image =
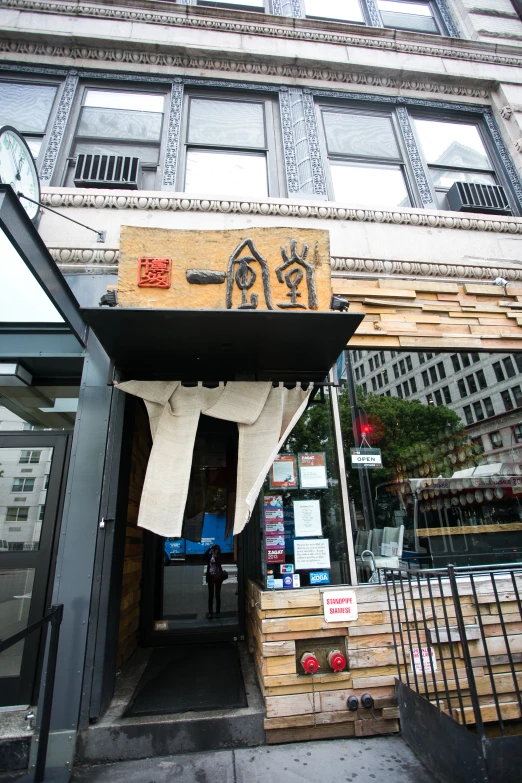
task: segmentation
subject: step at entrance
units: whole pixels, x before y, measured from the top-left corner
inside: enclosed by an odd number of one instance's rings
[[[160,664],[167,664],[169,653],[175,652],[172,648],[164,650],[141,649],[137,651],[122,671],[117,683],[115,695],[105,715],[96,723],[79,733],[76,764],[93,764],[211,750],[252,747],[265,743],[264,721],[265,715],[264,703],[256,680],[254,666],[245,645],[241,643],[237,646],[244,688],[245,706],[226,708],[218,706],[209,709],[196,706],[189,710],[171,714],[125,715],[133,702],[137,704],[141,685],[146,686],[147,681],[144,677],[150,660],[155,668],[153,656],[157,651]],[[223,699],[223,688],[226,684],[226,671],[217,686]],[[230,687],[234,689],[234,681],[230,680]],[[199,661],[205,654],[201,651]],[[207,648],[212,645],[200,645]]]

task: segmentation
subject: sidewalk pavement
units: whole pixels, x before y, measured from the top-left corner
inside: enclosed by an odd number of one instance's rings
[[[411,783],[437,783],[399,736],[388,737],[343,739],[309,742],[214,752],[186,754],[87,767],[75,767],[72,783],[178,783]]]

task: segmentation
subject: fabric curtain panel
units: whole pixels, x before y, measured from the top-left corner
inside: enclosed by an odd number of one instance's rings
[[[153,443],[144,483],[139,512],[138,525],[164,537],[181,537],[190,479],[194,446],[200,414],[237,423],[239,431],[237,483],[234,525],[234,535],[240,533],[248,521],[261,488],[272,463],[289,434],[305,409],[312,387],[305,391],[299,384],[290,390],[281,385],[273,388],[271,382],[231,382],[207,389],[201,383],[194,387],[185,387],[178,381],[129,381],[115,385],[119,389],[143,399],[148,412]]]

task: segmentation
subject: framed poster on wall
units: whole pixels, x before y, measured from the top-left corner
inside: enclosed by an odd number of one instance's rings
[[[270,489],[298,489],[297,463],[295,454],[280,454],[275,459],[270,470]]]
[[[314,453],[298,453],[299,477],[301,489],[323,489],[328,487],[327,479],[326,460],[326,456],[325,452],[318,452]]]

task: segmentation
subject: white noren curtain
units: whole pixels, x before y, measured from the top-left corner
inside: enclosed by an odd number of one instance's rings
[[[200,414],[238,423],[239,433],[237,481],[234,534],[240,533],[249,519],[256,500],[271,465],[280,448],[305,409],[312,387],[305,391],[298,385],[290,391],[281,385],[272,388],[272,382],[231,382],[209,389],[200,384],[195,387],[185,387],[178,381],[130,381],[114,385],[121,390],[142,398],[145,402],[149,416],[153,445],[146,473],[139,511],[138,525],[164,537],[181,537],[182,526],[187,498],[195,438]]]

